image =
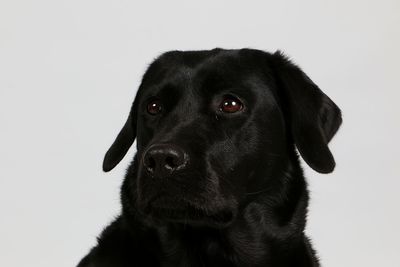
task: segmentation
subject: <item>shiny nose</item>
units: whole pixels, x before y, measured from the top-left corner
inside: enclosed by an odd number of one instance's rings
[[[161,177],[170,175],[177,170],[184,168],[187,162],[187,156],[185,152],[180,148],[176,146],[168,144],[155,144],[150,147],[145,153],[143,157],[143,164],[146,170],[152,175]]]

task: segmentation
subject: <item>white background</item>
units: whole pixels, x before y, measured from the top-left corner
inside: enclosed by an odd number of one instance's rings
[[[365,266],[400,266],[398,255],[400,248],[400,168],[399,152],[400,121],[399,94],[400,33],[400,2],[395,0],[365,1],[247,1],[240,4],[233,1],[140,1],[36,0],[1,0],[0,6],[0,266],[23,267],[74,266],[95,242],[95,237],[119,212],[119,187],[133,151],[109,175],[101,172],[102,157],[124,123],[144,70],[153,59],[162,52],[173,49],[208,49],[216,47],[233,48],[249,47],[272,51],[283,49],[343,110],[344,124],[330,145],[337,162],[336,171],[329,175],[318,174],[305,166],[312,196],[307,231],[325,267]]]

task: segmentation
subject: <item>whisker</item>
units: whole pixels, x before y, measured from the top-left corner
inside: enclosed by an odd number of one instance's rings
[[[258,191],[246,193],[246,195],[254,195],[266,192],[270,189],[265,188],[267,189],[265,189]]]

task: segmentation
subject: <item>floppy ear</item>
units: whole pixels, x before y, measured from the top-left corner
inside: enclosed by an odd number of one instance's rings
[[[113,169],[123,158],[133,143],[136,137],[136,118],[134,109],[134,105],[128,117],[128,118],[123,127],[120,131],[117,137],[114,142],[108,150],[104,158],[103,165],[103,171],[107,172]]]
[[[292,135],[295,143],[301,155],[308,165],[316,171],[322,173],[329,173],[333,171],[335,166],[335,161],[328,147],[329,142],[335,134],[342,123],[341,112],[334,102],[318,88],[302,70],[288,59],[278,50],[272,55],[274,67],[279,88],[282,92],[284,108],[287,112],[286,116],[288,117]]]

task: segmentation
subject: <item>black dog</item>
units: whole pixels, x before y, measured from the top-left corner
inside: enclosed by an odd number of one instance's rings
[[[111,171],[120,161],[137,138],[137,153],[128,170],[121,190],[122,214],[104,230],[95,248],[79,263],[78,267],[125,266],[318,266],[318,260],[304,232],[308,200],[306,184],[295,147],[307,164],[320,173],[333,172],[335,162],[327,144],[335,134],[342,122],[340,109],[295,65],[279,52],[272,54],[252,49],[230,50],[215,49],[210,51],[166,52],[151,64],[144,76],[127,121],[104,158],[103,171]]]

